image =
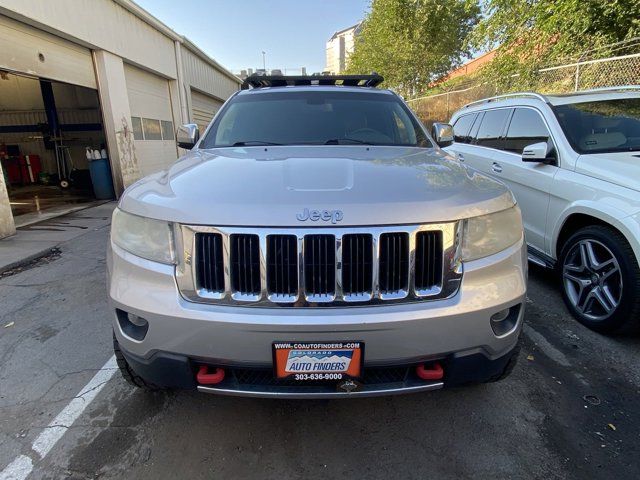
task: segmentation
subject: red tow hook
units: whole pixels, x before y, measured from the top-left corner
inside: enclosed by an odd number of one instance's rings
[[[416,373],[419,378],[425,380],[438,380],[442,379],[444,375],[444,371],[441,365],[437,361],[428,367],[424,364],[416,365]]]
[[[215,371],[213,373],[209,373],[209,367],[206,365],[201,365],[197,374],[196,378],[199,384],[206,385],[214,385],[222,382],[225,376],[225,371],[221,368],[215,368]]]

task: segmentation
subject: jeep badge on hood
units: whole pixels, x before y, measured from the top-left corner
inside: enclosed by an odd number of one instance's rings
[[[310,220],[314,222],[320,220],[327,221],[331,221],[332,224],[335,224],[343,219],[343,212],[340,210],[331,210],[333,211],[325,210],[310,210],[306,207],[303,212],[296,215],[297,220],[301,221],[305,221]]]

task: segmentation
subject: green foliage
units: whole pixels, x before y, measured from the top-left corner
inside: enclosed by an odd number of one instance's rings
[[[459,63],[462,57],[466,54],[465,39],[479,19],[480,8],[476,0],[372,0],[370,11],[364,21],[361,32],[356,41],[355,48],[349,59],[348,69],[349,73],[366,73],[376,71],[385,77],[385,86],[394,88],[404,95],[412,95]]]
[[[485,74],[504,88],[527,88],[533,84],[537,69],[576,60],[582,56],[599,57],[623,53],[614,49],[609,45],[640,35],[640,0],[483,0],[484,17],[471,36],[470,46],[475,49],[488,49],[499,46],[499,52],[496,58],[485,70]]]

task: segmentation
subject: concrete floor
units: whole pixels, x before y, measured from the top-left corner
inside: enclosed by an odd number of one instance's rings
[[[20,459],[33,467],[30,478],[182,478],[199,479],[212,478],[291,479],[295,478],[580,479],[640,478],[640,338],[636,336],[603,337],[582,327],[567,314],[550,274],[532,267],[522,354],[513,375],[501,383],[388,398],[329,401],[288,401],[227,398],[189,392],[146,394],[131,388],[116,374],[94,387],[100,392],[71,426],[58,428],[62,437],[43,458],[31,448],[35,439],[55,429],[49,423],[72,402],[85,401],[79,393],[111,356],[111,314],[106,304],[105,253],[108,230],[106,223],[62,244],[60,255],[0,280],[0,472]]]
[[[97,201],[91,192],[81,191],[73,189],[69,190],[63,190],[56,186],[31,185],[22,187],[12,187],[9,192],[10,202],[15,224],[17,228],[70,212],[88,206]]]

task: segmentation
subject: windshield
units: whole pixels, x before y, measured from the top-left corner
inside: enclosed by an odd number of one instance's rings
[[[406,106],[394,95],[368,92],[338,91],[307,91],[266,92],[238,95],[229,102],[217,118],[202,142],[199,148],[270,145],[382,145],[432,147],[433,145]]]
[[[554,110],[561,126],[573,148],[579,153],[584,154],[635,151],[640,150],[640,98],[626,98],[555,106]]]

